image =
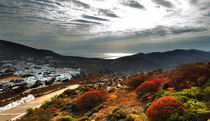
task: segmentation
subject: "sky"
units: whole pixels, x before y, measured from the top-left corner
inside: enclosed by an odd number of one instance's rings
[[[0,0],[0,39],[15,42],[37,48],[52,50],[60,54],[66,55],[103,58],[110,59],[142,52],[146,53],[153,52],[159,52],[177,49],[197,49],[210,51],[210,0]]]

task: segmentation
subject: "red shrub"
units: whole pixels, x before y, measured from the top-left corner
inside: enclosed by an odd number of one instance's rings
[[[192,64],[194,63],[183,63],[174,70],[171,75],[172,81],[171,79],[170,85],[180,89],[189,88],[193,86],[198,86],[203,83],[209,78],[210,78],[210,69],[206,64],[200,63]]]
[[[146,81],[144,82],[135,89],[135,92],[139,95],[146,94],[144,93],[151,92],[155,92],[159,90],[160,90],[163,85],[161,85],[165,82],[163,80],[157,79],[152,79],[154,80]]]
[[[77,109],[82,110],[90,109],[96,106],[105,101],[107,97],[107,93],[105,91],[99,90],[94,90],[86,92],[77,98],[75,102],[75,105]]]
[[[126,81],[126,83],[129,87],[133,89],[137,87],[147,79],[148,79],[148,75],[146,74],[141,74],[136,76],[135,76]]]
[[[181,102],[177,100],[173,97],[168,96],[164,96],[164,97],[158,99],[151,103],[151,105],[147,108],[146,113],[146,114],[150,120],[151,121],[166,121],[171,115],[175,113],[179,113],[183,112],[184,108]]]

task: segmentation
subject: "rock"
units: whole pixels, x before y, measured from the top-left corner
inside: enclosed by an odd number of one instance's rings
[[[123,86],[119,83],[118,85],[117,83],[117,88],[119,88]]]

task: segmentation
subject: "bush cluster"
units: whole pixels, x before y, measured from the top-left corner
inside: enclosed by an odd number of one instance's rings
[[[174,114],[170,116],[171,117],[166,120],[167,121],[206,121],[210,119],[210,113],[208,112],[204,112],[200,113],[188,111],[184,111],[184,113],[182,114],[174,113]]]
[[[74,118],[71,116],[66,115],[68,116],[63,116],[59,117],[56,121],[89,121],[89,119],[85,117],[78,118]]]
[[[207,121],[207,119],[210,119],[210,108],[207,102],[210,101],[210,96],[209,98],[210,92],[210,87],[204,87],[206,88],[200,87],[192,87],[189,89],[185,89],[181,91],[177,92],[171,92],[163,90],[162,90],[158,92],[154,95],[154,99],[158,99],[158,98],[166,96],[170,96],[174,97],[179,100],[183,101],[184,104],[183,105],[185,109],[186,110],[182,113],[176,113],[170,116],[171,117],[166,120],[169,121]]]
[[[182,64],[176,68],[177,69],[173,71],[170,76],[172,80],[170,81],[170,85],[176,88],[177,89],[182,89],[189,88],[193,86],[200,86],[204,84],[210,77],[210,69],[207,64],[202,63],[184,63]]]
[[[157,99],[164,96],[170,96],[174,97],[179,100],[186,102],[191,99],[193,99],[205,101],[210,101],[210,96],[209,98],[210,92],[210,86],[205,88],[199,87],[192,87],[189,89],[185,89],[181,91],[177,92],[172,92],[164,90],[162,90],[158,92],[154,95],[153,99]]]
[[[151,103],[151,105],[147,108],[146,113],[148,117],[150,120],[151,121],[166,121],[172,114],[177,113],[182,113],[184,111],[184,107],[182,103],[173,97],[168,96],[164,96],[164,97],[158,99]]]
[[[140,85],[142,83],[150,77],[146,74],[139,74],[141,75],[137,75],[131,78],[126,81],[127,86],[133,89],[134,89]]]
[[[60,117],[55,121],[76,121],[78,120],[70,116],[62,116]]]
[[[99,90],[92,90],[94,91],[90,91],[86,92],[77,98],[75,102],[74,101],[75,107],[79,110],[87,110],[93,108],[98,105],[105,101],[107,97],[107,93],[105,91]]]
[[[120,108],[117,108],[112,111],[113,112],[108,113],[106,117],[108,121],[117,121],[121,120],[126,121],[133,121],[135,120],[131,117],[126,115]]]
[[[136,94],[138,94],[140,96],[146,93],[151,92],[155,92],[160,90],[162,86],[162,80],[158,79],[152,79],[154,80],[146,81],[144,82],[135,89]]]

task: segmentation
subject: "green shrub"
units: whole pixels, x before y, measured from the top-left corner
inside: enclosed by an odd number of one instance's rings
[[[172,92],[164,90],[159,91],[156,93],[155,94],[153,98],[155,100],[161,97],[166,96],[170,96],[175,97],[175,98],[184,102],[187,102],[189,100],[195,99],[197,100],[210,101],[210,87],[207,87],[203,89],[204,88],[198,87],[192,87],[189,89],[185,89],[179,92]]]
[[[81,117],[76,120],[80,121],[89,121],[89,118],[85,117]]]
[[[95,113],[98,112],[103,108],[104,108],[108,105],[105,101],[105,103],[103,103],[96,107],[91,110],[87,113],[85,114],[89,117],[91,116]]]
[[[121,108],[117,108],[115,109],[110,113],[107,114],[107,117],[108,121],[117,121],[122,119],[126,119],[127,117],[127,116],[124,112],[119,109]]]
[[[41,108],[46,109],[50,107],[51,106],[51,102],[49,101],[45,101],[41,106]]]
[[[124,120],[127,121],[134,121],[134,119],[130,116],[126,116],[128,117]]]
[[[201,100],[203,96],[201,88],[197,87],[192,87],[189,89],[185,89],[182,91],[176,93],[179,95],[187,96],[189,98]]]
[[[203,113],[205,112],[201,113],[194,112],[187,110],[182,114],[174,113],[174,114],[170,116],[171,117],[166,120],[169,121],[207,121],[210,117],[210,113],[208,112],[207,112]]]
[[[204,88],[205,88],[209,86],[210,86],[210,79],[208,79],[204,85],[201,86]]]
[[[27,114],[29,115],[33,113],[34,109],[33,108],[29,108],[28,110],[27,108]]]
[[[57,96],[50,99],[52,100],[49,101],[45,101],[44,104],[41,105],[41,108],[46,109],[54,107],[57,108],[61,108],[63,104],[63,99],[62,99]]]
[[[165,96],[170,96],[174,97],[178,100],[185,102],[189,100],[190,99],[186,96],[182,95],[178,93],[174,93],[169,91],[164,90],[160,90],[162,91],[158,91],[157,94],[156,92],[153,98],[153,100],[155,100]]]
[[[195,110],[193,111],[200,109],[207,109],[206,105],[202,102],[200,102],[196,100],[191,100],[187,101],[185,104],[184,102],[184,106],[188,109],[192,111]]]
[[[79,121],[76,119],[71,116],[63,116],[59,117],[56,121]]]
[[[44,117],[42,118],[40,118],[39,121],[51,121],[46,117],[47,118]]]
[[[178,113],[175,113],[171,115],[170,118],[167,119],[167,121],[185,121],[184,117],[182,116]]]
[[[77,96],[78,94],[77,90],[76,89],[72,90],[73,89],[70,89],[66,90],[61,94],[57,97],[62,98],[70,97],[73,98]]]
[[[203,100],[208,101],[210,101],[210,86],[206,87],[203,91]]]

